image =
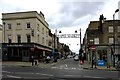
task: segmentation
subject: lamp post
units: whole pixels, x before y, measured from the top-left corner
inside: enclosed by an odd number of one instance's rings
[[[7,23],[3,22],[4,28],[4,44],[5,42],[5,24]]]
[[[80,34],[79,32],[80,36],[80,50],[82,46],[81,43],[81,27],[80,30]],[[77,33],[77,30],[74,32]]]
[[[115,12],[116,14],[119,10],[120,9],[116,9],[114,14],[113,15],[113,21],[114,33],[114,48],[113,61],[113,67],[115,67],[115,41],[116,39],[115,40],[116,36],[115,33],[116,35],[115,30],[116,32],[115,20]]]
[[[54,62],[57,62],[57,56],[56,51],[57,45],[56,47],[57,39],[57,29],[55,29],[54,38],[54,43],[53,54]],[[61,31],[58,32],[61,33]]]

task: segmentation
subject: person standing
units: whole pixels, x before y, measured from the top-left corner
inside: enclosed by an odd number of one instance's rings
[[[31,56],[32,66],[34,66],[34,56],[33,55]]]

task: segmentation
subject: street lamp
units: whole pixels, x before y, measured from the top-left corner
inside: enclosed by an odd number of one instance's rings
[[[57,37],[57,29],[55,29],[54,38],[54,47],[52,52],[53,54],[54,62],[57,62],[56,53],[56,49]],[[59,33],[62,33],[60,30]]]
[[[5,42],[5,24],[7,23],[3,22],[4,28],[4,44]]]
[[[81,27],[80,29],[80,50],[82,46],[81,43]],[[77,30],[74,32],[77,33]]]
[[[115,12],[116,14],[119,10],[120,9],[116,9],[114,14],[113,15],[113,21],[114,33],[114,48],[113,61],[113,67],[115,67],[115,39],[116,41],[115,37],[116,39],[115,33],[116,29],[115,31],[116,27],[115,29],[116,25],[115,27]]]

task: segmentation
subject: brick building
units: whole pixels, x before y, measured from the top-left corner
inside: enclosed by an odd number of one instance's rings
[[[86,51],[87,55],[87,59],[90,61],[92,60],[93,56],[96,56],[97,58],[97,60],[105,60],[107,62],[109,61],[112,65],[112,62],[119,60],[120,60],[120,20],[114,20],[116,21],[110,20],[105,20],[103,24],[102,22],[102,26],[100,22],[101,21],[91,21],[86,31],[83,41],[83,45]],[[95,46],[96,50],[96,55],[93,55],[92,52],[91,47],[94,46]],[[115,61],[114,59],[115,57]]]

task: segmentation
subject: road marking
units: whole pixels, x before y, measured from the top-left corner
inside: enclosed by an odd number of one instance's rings
[[[50,67],[53,69],[58,68],[56,67]]]
[[[102,78],[104,77],[100,77],[90,76],[84,76],[82,77],[93,78]]]
[[[68,67],[66,63],[65,66],[66,67]]]
[[[68,68],[63,68],[66,69],[70,69]]]
[[[0,75],[1,78],[3,75]]]
[[[12,72],[6,71],[1,71],[6,73],[10,73]]]
[[[50,74],[49,74],[37,73],[35,73],[35,74],[47,76],[54,76]]]
[[[74,70],[77,68],[72,68]]]
[[[81,75],[65,75],[63,76],[70,77],[70,76],[73,77],[81,77]]]
[[[31,73],[21,72],[15,72],[15,74],[33,74],[35,73]]]
[[[10,75],[6,75],[9,77],[14,78],[21,78],[23,77],[14,76]]]

